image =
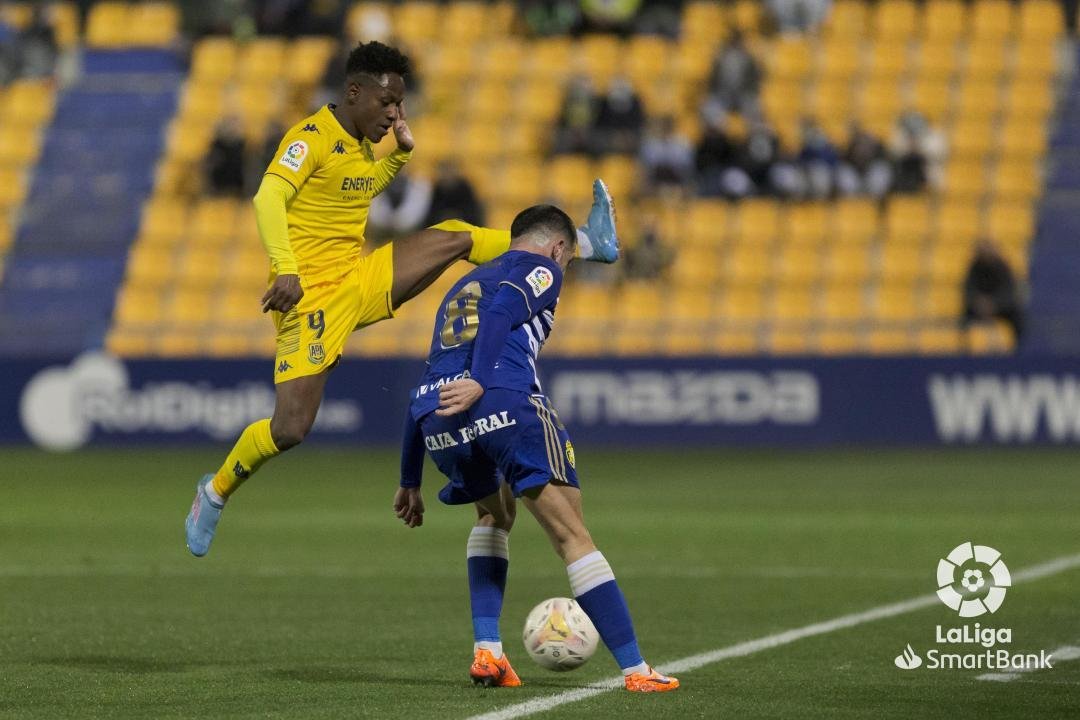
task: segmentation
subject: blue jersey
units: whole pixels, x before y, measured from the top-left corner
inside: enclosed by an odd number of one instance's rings
[[[452,380],[474,376],[486,388],[500,388],[530,392],[540,392],[535,363],[538,353],[552,330],[555,309],[562,283],[562,270],[552,259],[535,253],[510,250],[490,262],[478,267],[458,281],[446,295],[436,316],[426,373],[421,383],[412,393],[411,415],[418,420],[438,407],[439,387]],[[482,381],[474,367],[477,335],[486,318],[493,318],[496,312],[510,317],[510,330],[502,347],[497,349],[497,361]]]

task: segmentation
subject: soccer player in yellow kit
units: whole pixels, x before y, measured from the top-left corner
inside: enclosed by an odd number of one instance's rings
[[[202,478],[185,524],[188,549],[198,557],[207,553],[227,498],[266,461],[303,441],[315,421],[329,372],[337,363],[350,332],[393,316],[394,310],[427,287],[452,264],[462,258],[481,265],[509,249],[510,232],[476,227],[455,219],[363,254],[364,232],[371,199],[388,186],[399,169],[410,159],[414,144],[403,106],[409,59],[396,49],[374,41],[355,47],[348,59],[343,102],[326,106],[288,130],[254,198],[259,234],[271,260],[271,285],[262,298],[263,312],[272,312],[277,334],[275,369],[276,402],[273,417],[254,422],[245,429],[218,471]],[[601,180],[594,183],[594,202],[587,224],[577,232],[581,258],[613,263],[619,255],[611,200]],[[398,147],[382,160],[374,159],[374,146],[392,130]]]

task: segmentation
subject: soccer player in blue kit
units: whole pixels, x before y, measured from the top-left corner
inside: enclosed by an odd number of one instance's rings
[[[576,253],[576,231],[570,218],[555,206],[541,205],[526,209],[512,221],[510,250],[462,277],[448,293],[437,315],[426,374],[412,393],[403,442],[401,483],[394,500],[395,513],[411,528],[422,524],[424,508],[420,488],[425,448],[449,481],[438,495],[446,505],[474,503],[479,517],[466,545],[475,645],[470,675],[477,684],[508,687],[522,684],[502,649],[498,627],[508,569],[508,539],[519,497],[539,522],[566,566],[573,595],[594,623],[601,637],[622,669],[627,691],[660,692],[677,689],[679,680],[659,674],[641,657],[628,608],[608,562],[594,544],[584,523],[573,449],[566,431],[540,387],[534,366],[539,350],[550,333],[565,270]]]

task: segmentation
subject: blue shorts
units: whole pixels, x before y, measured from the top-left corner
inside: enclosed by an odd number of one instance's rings
[[[501,479],[509,484],[516,498],[530,488],[542,486],[550,482],[578,487],[574,450],[567,433],[547,398],[542,395],[492,387],[469,411],[454,416],[442,417],[431,413],[422,418],[420,425],[428,453],[449,481],[438,496],[446,504],[463,504],[478,501],[498,491]]]

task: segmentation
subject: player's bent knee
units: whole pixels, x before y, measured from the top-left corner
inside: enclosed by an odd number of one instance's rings
[[[277,421],[271,420],[271,436],[278,449],[284,451],[300,444],[305,440],[311,429],[312,423],[302,419],[293,419]]]

